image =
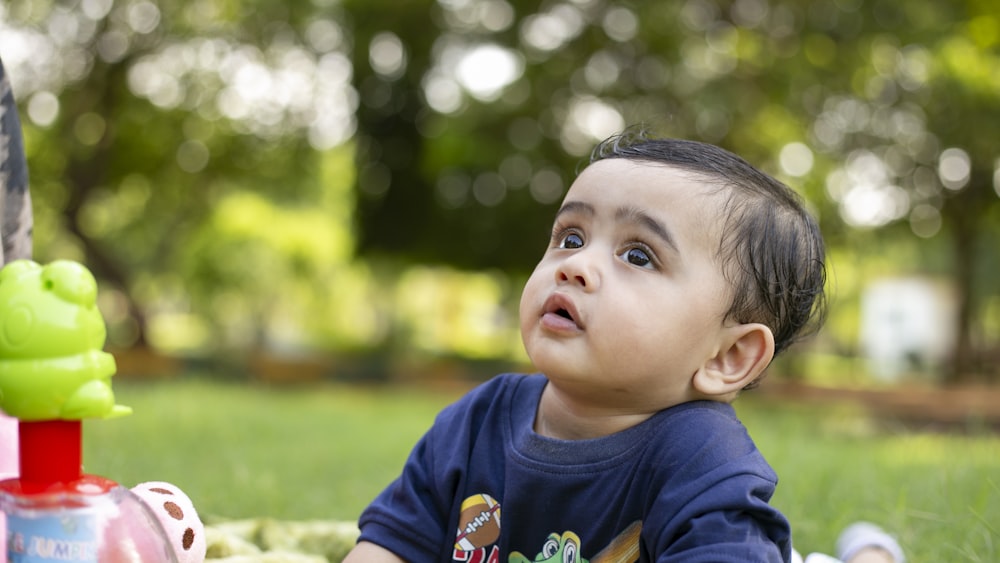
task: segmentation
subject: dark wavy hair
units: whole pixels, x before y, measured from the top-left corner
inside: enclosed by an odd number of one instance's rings
[[[714,145],[694,141],[653,137],[647,131],[631,130],[601,141],[592,152],[590,162],[614,158],[629,159],[672,166],[698,175],[719,188],[719,192],[725,199],[719,254],[724,274],[732,286],[732,301],[724,318],[741,323],[761,323],[771,328],[775,341],[775,355],[818,330],[825,318],[826,302],[824,288],[826,280],[825,247],[817,221],[807,212],[800,197],[786,185],[759,170],[739,156]],[[747,387],[756,386],[757,380]]]

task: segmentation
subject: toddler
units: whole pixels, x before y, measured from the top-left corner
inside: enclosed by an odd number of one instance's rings
[[[741,392],[756,385],[773,356],[816,327],[824,313],[825,253],[818,226],[792,190],[724,149],[698,142],[653,138],[637,133],[615,136],[596,147],[591,163],[576,177],[556,215],[549,245],[523,290],[520,308],[521,339],[538,374],[496,376],[444,410],[413,450],[401,474],[360,516],[361,537],[347,562],[407,561],[422,562],[656,561],[660,562],[789,561],[792,556],[789,523],[769,502],[778,480],[730,406]]]

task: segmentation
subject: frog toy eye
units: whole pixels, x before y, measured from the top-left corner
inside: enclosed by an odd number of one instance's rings
[[[0,270],[0,285],[17,278],[27,272],[42,268],[39,264],[30,260],[23,259],[10,262]]]
[[[83,306],[92,306],[96,301],[97,290],[96,281],[91,273],[79,263],[66,260],[59,260],[51,263],[43,269],[42,282],[45,289],[51,291],[68,302]]]

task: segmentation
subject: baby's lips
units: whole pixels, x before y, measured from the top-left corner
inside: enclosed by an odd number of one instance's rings
[[[545,302],[543,306],[543,315],[552,314],[571,322],[580,329],[584,329],[584,323],[580,320],[580,315],[573,301],[567,296],[561,293],[553,293]]]

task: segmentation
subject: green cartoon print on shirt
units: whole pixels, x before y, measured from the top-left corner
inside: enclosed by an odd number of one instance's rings
[[[567,531],[562,534],[550,534],[542,546],[542,551],[531,561],[519,552],[513,552],[509,558],[509,563],[590,563],[587,559],[582,558],[579,553],[580,547],[580,538],[572,532]]]
[[[552,533],[547,538],[542,547],[542,551],[536,555],[534,560],[530,560],[521,553],[516,551],[511,554],[508,559],[508,563],[633,563],[639,559],[639,540],[642,526],[639,520],[630,525],[599,553],[589,560],[581,556],[581,541],[578,535],[570,531],[566,531],[561,534]]]

